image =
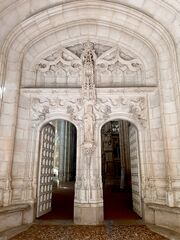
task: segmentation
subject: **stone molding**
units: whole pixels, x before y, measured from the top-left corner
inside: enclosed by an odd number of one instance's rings
[[[23,204],[16,204],[1,208],[0,209],[0,214],[17,212],[18,211],[23,211],[30,208],[30,204],[25,204],[21,203]]]
[[[147,203],[147,206],[152,209],[155,210],[163,211],[171,213],[180,214],[180,208],[176,207],[170,207],[166,205],[154,203]]]

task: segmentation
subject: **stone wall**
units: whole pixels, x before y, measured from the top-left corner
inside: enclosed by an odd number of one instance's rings
[[[0,25],[0,130],[0,204],[3,216],[10,210],[6,207],[18,206],[14,212],[31,212],[30,218],[19,222],[32,222],[36,197],[39,133],[43,124],[53,119],[64,119],[72,122],[77,127],[77,176],[75,202],[75,223],[97,224],[103,221],[103,206],[101,172],[101,139],[100,135],[102,124],[114,119],[124,119],[130,121],[137,127],[139,136],[140,164],[142,190],[141,195],[145,221],[172,228],[180,226],[179,218],[180,196],[180,113],[179,71],[180,65],[180,44],[179,40],[180,28],[180,7],[177,1],[154,1],[150,0],[138,1],[128,0],[100,1],[43,1],[8,1],[1,3]],[[84,59],[83,44],[89,42],[94,46],[90,54],[89,66]],[[163,214],[175,220],[165,224],[162,218]],[[31,211],[19,206],[24,203],[31,207]],[[9,227],[13,226],[13,216],[9,223]],[[88,182],[82,178],[88,173]],[[87,81],[90,85],[87,90]]]

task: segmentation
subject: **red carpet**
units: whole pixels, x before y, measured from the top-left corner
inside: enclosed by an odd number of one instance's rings
[[[63,220],[73,219],[73,212],[74,202],[73,204],[74,198],[74,190],[72,186],[71,188],[63,189],[57,189],[57,190],[53,192],[52,201],[52,211],[40,217],[39,219],[49,220],[50,219],[59,219]]]
[[[107,188],[104,191],[104,217],[106,220],[109,219],[124,219],[133,220],[140,219],[138,215],[133,211],[132,204],[132,198],[131,191],[122,191],[115,189],[108,187],[110,188],[105,187]]]
[[[116,189],[113,190],[112,188],[106,188],[104,191],[104,217],[106,220],[109,219],[129,219],[134,220],[139,219],[138,215],[132,211],[132,205],[131,192],[125,191],[116,191]],[[52,205],[52,211],[41,217],[39,219],[49,220],[50,219],[59,219],[63,220],[73,219],[73,213],[74,189],[72,185],[72,184],[68,187],[59,189],[53,192]]]

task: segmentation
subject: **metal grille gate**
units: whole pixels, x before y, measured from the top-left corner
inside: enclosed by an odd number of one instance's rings
[[[55,135],[55,127],[50,124],[46,124],[41,131],[40,142],[40,147],[39,170],[38,181],[37,202],[37,215],[35,216],[39,217],[51,211],[52,191],[52,187],[53,169],[54,155]]]

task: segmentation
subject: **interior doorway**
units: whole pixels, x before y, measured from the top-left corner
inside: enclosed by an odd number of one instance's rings
[[[137,129],[133,124],[128,121],[122,120],[114,120],[108,122],[104,124],[101,130],[102,168],[102,179],[103,183],[104,203],[104,215],[105,219],[137,219],[143,216],[142,215],[140,181],[139,153],[138,133]]]
[[[43,126],[40,133],[39,161],[38,185],[37,196],[37,212],[36,217],[43,219],[73,219],[74,191],[74,187],[76,175],[76,149],[77,135],[76,128],[73,124],[66,120],[58,119],[50,122]]]

